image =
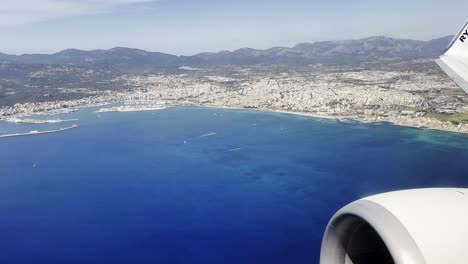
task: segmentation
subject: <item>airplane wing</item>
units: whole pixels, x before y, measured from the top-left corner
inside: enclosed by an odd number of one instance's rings
[[[441,57],[435,61],[455,83],[459,86],[468,94],[468,21],[464,26],[451,42],[445,52]]]

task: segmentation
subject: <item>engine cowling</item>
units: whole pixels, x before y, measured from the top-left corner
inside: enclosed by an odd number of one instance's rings
[[[327,226],[322,243],[320,258],[320,264],[364,264],[368,263],[427,264],[468,263],[468,189],[436,188],[432,189],[418,189],[392,192],[371,196],[354,202],[341,209],[332,217]]]

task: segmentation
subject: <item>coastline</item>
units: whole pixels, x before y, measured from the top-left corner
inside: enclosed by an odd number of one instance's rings
[[[347,67],[312,66],[299,70],[287,68],[231,68],[226,72],[213,69],[195,75],[177,74],[154,74],[116,77],[115,81],[125,83],[126,89],[94,91],[92,95],[78,99],[20,103],[0,107],[0,122],[10,119],[31,119],[33,115],[42,114],[50,115],[73,112],[79,109],[97,106],[93,111],[104,112],[112,111],[127,112],[159,110],[164,107],[181,106],[193,106],[244,110],[269,111],[317,118],[338,120],[344,123],[356,122],[369,123],[387,122],[400,126],[468,134],[468,97],[444,74],[428,74],[430,64],[412,61],[402,69],[393,67],[402,65],[383,65],[375,69],[365,69],[358,65]],[[100,110],[100,106],[106,105],[105,109]],[[281,74],[274,74],[277,70]]]
[[[315,118],[331,120],[336,120],[345,123],[349,123],[349,121],[358,122],[363,124],[384,123],[389,123],[393,125],[404,127],[420,129],[463,134],[464,135],[468,135],[468,124],[464,125],[463,124],[453,125],[447,122],[443,122],[433,118],[427,118],[423,117],[416,120],[407,119],[410,121],[404,120],[399,120],[399,118],[378,118],[370,116],[365,117],[359,116],[335,116],[324,114],[297,111],[261,108],[249,108],[235,107],[223,106],[201,105],[190,105],[197,107],[214,108],[232,110],[249,110],[270,112],[294,115]],[[434,123],[438,125],[439,127],[434,126]]]
[[[97,103],[76,105],[72,108],[44,110],[31,113],[21,113],[11,116],[0,118],[0,122],[7,122],[10,120],[18,119],[34,115],[53,115],[74,112],[82,109],[101,106],[103,107],[118,103],[123,105],[98,109],[95,113],[116,112],[129,112],[152,111],[156,111],[165,109],[169,107],[197,107],[212,108],[232,110],[247,110],[262,111],[295,115],[316,118],[340,121],[344,123],[351,121],[363,123],[376,123],[387,122],[398,126],[437,131],[457,133],[468,135],[468,124],[453,124],[449,122],[444,122],[431,117],[406,117],[402,116],[384,117],[368,115],[351,115],[347,116],[339,115],[332,115],[325,113],[316,113],[288,110],[253,107],[227,106],[221,105],[188,103],[168,102],[163,105],[156,106],[149,102],[134,102],[130,101],[126,102],[119,102]],[[137,106],[127,106],[130,104],[140,104]],[[53,132],[61,132],[59,131],[50,131]]]

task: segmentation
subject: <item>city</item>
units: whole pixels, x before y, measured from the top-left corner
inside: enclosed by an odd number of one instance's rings
[[[364,122],[390,122],[398,125],[468,133],[468,99],[464,94],[438,67],[431,59],[389,63],[338,65],[334,66],[317,64],[296,67],[255,65],[251,66],[227,66],[215,68],[197,68],[182,66],[177,73],[167,73],[143,75],[125,75],[119,76],[109,82],[109,86],[116,84],[127,87],[119,90],[94,90],[90,88],[61,88],[60,93],[86,92],[89,96],[79,99],[16,104],[12,106],[0,108],[0,120],[13,120],[18,117],[50,111],[70,111],[77,108],[115,103],[136,104],[158,104],[166,106],[200,106],[279,111],[325,118],[334,118],[345,122],[352,120]]]

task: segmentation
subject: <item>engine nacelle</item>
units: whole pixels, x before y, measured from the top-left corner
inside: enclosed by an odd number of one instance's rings
[[[437,189],[418,189],[386,193],[368,197],[354,202],[339,210],[332,218],[328,224],[323,239],[320,258],[320,264],[363,264],[367,263],[426,264],[447,264],[468,263],[468,189],[435,188]]]

